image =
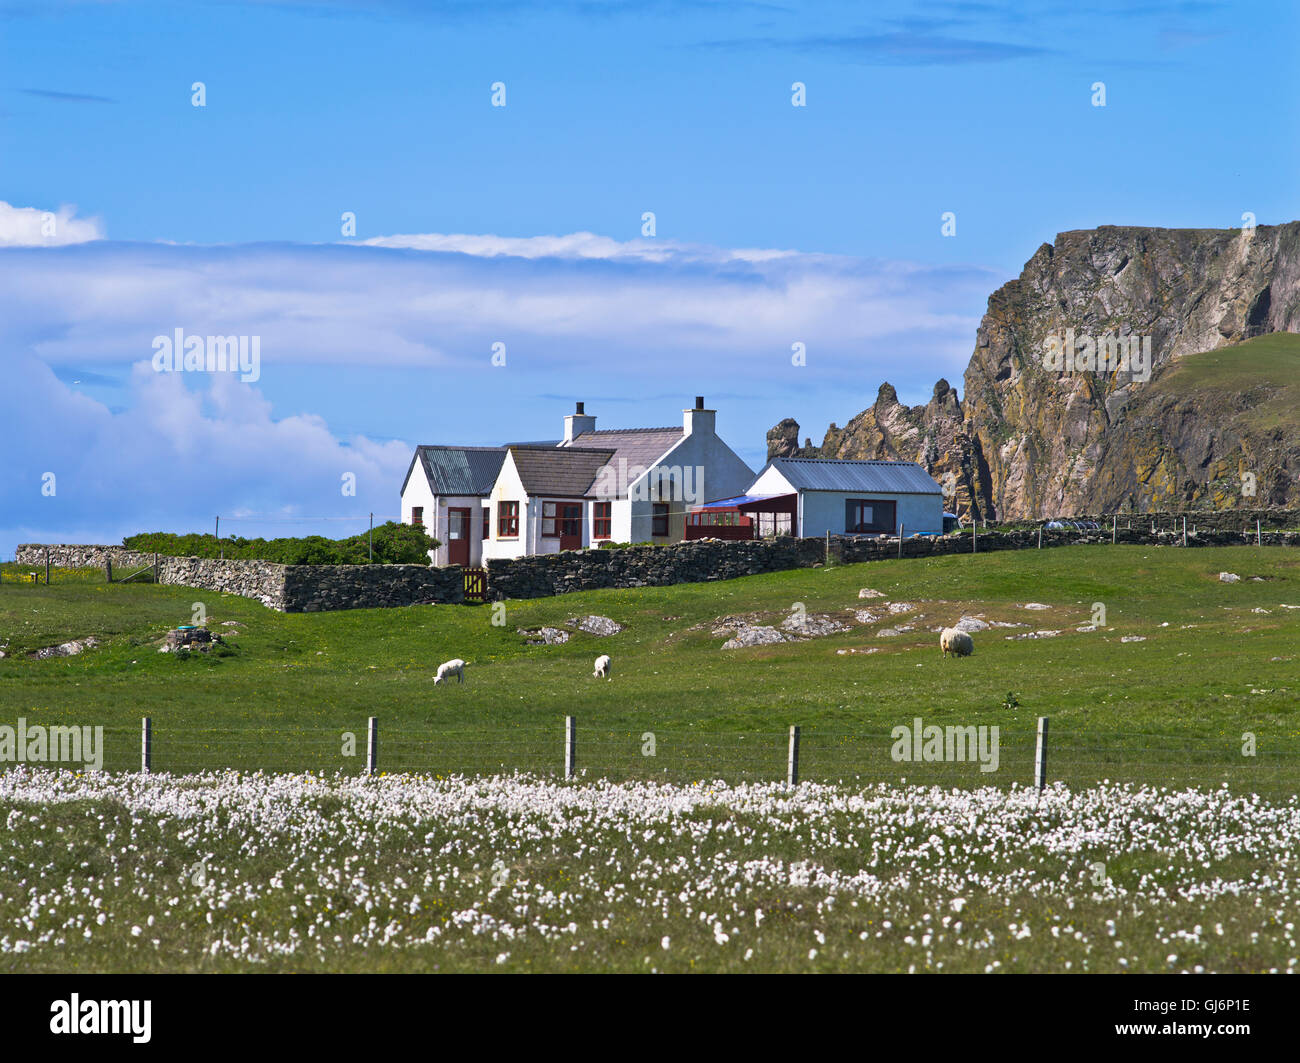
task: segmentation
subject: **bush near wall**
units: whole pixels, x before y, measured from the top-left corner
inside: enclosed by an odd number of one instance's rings
[[[138,534],[124,538],[123,545],[129,550],[175,557],[224,558],[228,560],[258,560],[290,565],[347,565],[371,563],[368,533],[336,540],[315,536],[297,538],[249,539],[236,536],[217,538],[210,534],[178,534],[158,532]],[[373,564],[429,564],[428,552],[441,544],[420,526],[387,521],[373,529]]]

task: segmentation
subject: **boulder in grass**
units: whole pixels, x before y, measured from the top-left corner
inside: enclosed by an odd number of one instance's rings
[[[566,622],[567,626],[588,634],[600,637],[610,636],[623,631],[623,626],[609,618],[601,616],[590,615],[588,616],[571,618]]]
[[[1240,582],[1240,575],[1230,572],[1224,571],[1219,573],[1219,581],[1225,583],[1231,584]]]
[[[721,649],[745,648],[755,646],[781,643],[793,640],[775,628],[766,626],[755,626],[741,629],[735,636],[722,645]]]
[[[789,617],[782,622],[780,626],[783,631],[805,637],[818,637],[840,633],[849,630],[848,625],[829,617],[804,614],[800,614]]]

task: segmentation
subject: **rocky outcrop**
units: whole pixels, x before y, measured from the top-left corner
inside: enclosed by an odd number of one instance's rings
[[[831,424],[818,456],[917,460],[951,491],[949,509],[978,518],[1031,519],[1078,513],[1298,504],[1300,491],[1300,342],[1279,334],[1300,333],[1300,222],[1242,230],[1181,230],[1123,227],[1067,232],[1039,248],[1018,277],[991,295],[965,376],[963,401],[941,380],[926,407],[903,407],[891,386],[882,386],[875,404],[841,429]],[[1148,337],[1151,371],[1082,369],[1069,373],[1043,365],[1052,336],[1063,342],[1070,334],[1087,354],[1086,338]]]
[[[978,442],[966,430],[959,396],[944,378],[937,381],[931,399],[925,406],[907,407],[900,402],[893,386],[888,383],[881,385],[874,405],[850,421],[843,429],[831,424],[816,457],[914,461],[924,466],[944,489],[946,508],[965,519],[983,519],[987,514],[980,500],[987,497],[987,471]]]
[[[780,457],[815,457],[820,456],[819,448],[814,447],[810,438],[806,438],[804,447],[800,447],[798,440],[800,425],[792,418],[785,418],[769,431],[766,438],[768,461]]]

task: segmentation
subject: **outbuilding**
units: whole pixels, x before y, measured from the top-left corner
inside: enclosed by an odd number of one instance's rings
[[[737,529],[716,537],[760,538],[781,533],[813,538],[828,535],[938,535],[944,532],[943,488],[919,464],[901,461],[777,458],[767,464],[744,495],[709,503],[692,513],[693,537],[707,536],[710,525]]]

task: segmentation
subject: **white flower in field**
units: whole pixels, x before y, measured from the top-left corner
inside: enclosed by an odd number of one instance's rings
[[[751,959],[753,955],[754,950],[752,948],[748,948],[744,956],[744,960],[747,961]],[[1292,965],[1296,962],[1293,960]]]
[[[952,898],[951,905],[952,911],[959,913],[961,912],[966,903],[965,898]]]
[[[1171,965],[1177,962],[1178,958],[1176,954],[1169,954],[1166,959],[1166,963]]]
[[[498,965],[503,964],[509,959],[510,953],[508,952],[504,952],[497,955],[496,962]]]
[[[661,941],[661,945],[664,950],[670,949],[671,944],[671,940],[669,936],[665,935]]]
[[[143,932],[142,928],[138,925],[133,925],[131,929],[131,933],[134,938],[140,936]]]
[[[815,959],[818,955],[818,951],[815,947],[809,950],[808,958],[810,961]]]

